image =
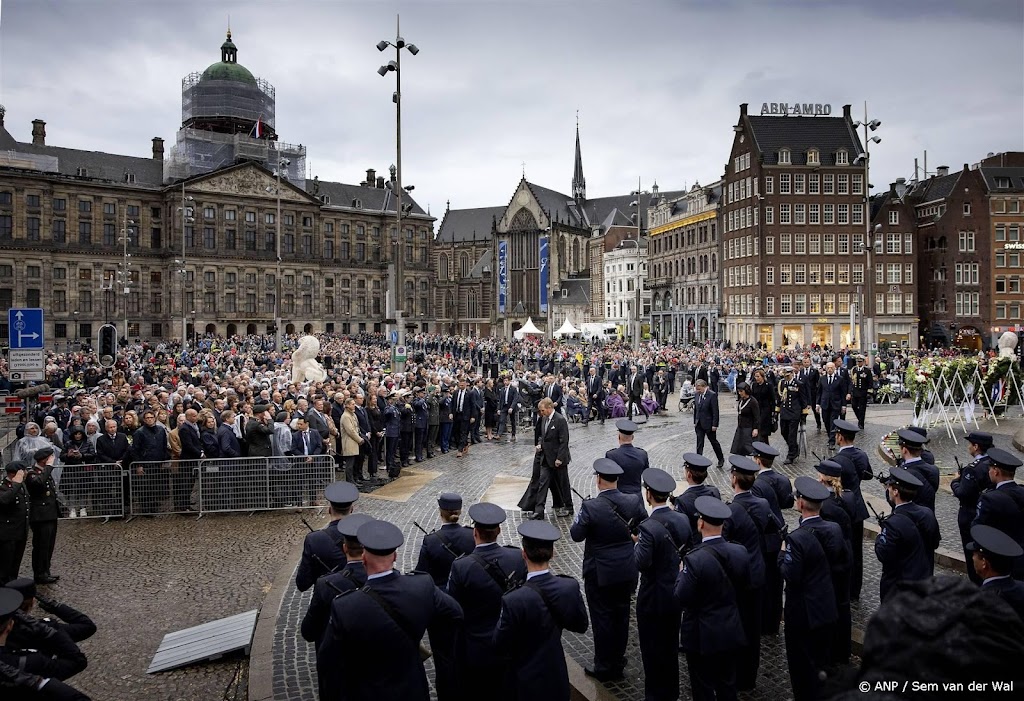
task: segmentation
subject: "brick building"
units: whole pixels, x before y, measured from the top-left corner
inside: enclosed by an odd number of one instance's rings
[[[990,237],[992,242],[985,279],[992,283],[991,305],[988,316],[992,324],[989,339],[990,345],[994,347],[1000,335],[1008,330],[1024,334],[1024,265],[1024,241],[1021,237],[1024,232],[1024,152],[993,154],[981,161],[979,171],[985,183],[988,199],[985,209],[989,216]]]

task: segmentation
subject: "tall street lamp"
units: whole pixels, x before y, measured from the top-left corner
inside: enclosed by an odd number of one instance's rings
[[[401,62],[402,50],[406,49],[414,56],[420,52],[414,44],[406,43],[400,32],[400,19],[396,15],[396,37],[394,41],[383,40],[377,43],[376,48],[382,52],[390,47],[395,49],[396,58],[378,69],[378,74],[383,77],[394,71],[396,78],[396,90],[393,95],[393,101],[396,106],[396,151],[395,186],[392,191],[396,199],[396,230],[399,242],[394,261],[393,297],[394,311],[398,335],[398,345],[405,346],[405,330],[402,321],[402,304],[400,296],[403,292],[404,243],[402,237],[402,222],[403,212],[402,197],[403,191],[402,178],[401,123]],[[404,364],[399,364],[398,370],[404,370]]]
[[[286,158],[278,158],[275,169],[276,185],[274,192],[276,199],[275,238],[276,262],[274,305],[274,351],[278,353],[281,349],[281,306],[282,284],[282,254],[281,250],[282,242],[281,193],[281,185],[282,171],[292,163]],[[265,189],[269,192],[272,188],[268,187]]]
[[[121,241],[123,245],[123,258],[122,269],[119,273],[120,281],[124,298],[124,338],[127,343],[129,335],[128,308],[128,297],[130,293],[130,265],[128,249],[129,237],[132,232],[131,227],[137,223],[127,218],[127,205],[125,211],[124,223],[121,232]]]
[[[180,264],[181,286],[182,332],[182,351],[188,347],[187,326],[186,285],[187,280],[186,255],[186,239],[185,232],[188,225],[194,223],[193,210],[189,203],[194,201],[194,197],[186,195],[185,182],[182,181],[181,205],[178,209],[181,215],[182,241],[182,256],[180,261],[176,260],[175,263]]]
[[[868,368],[873,367],[873,344],[875,340],[874,317],[876,310],[872,311],[875,300],[875,275],[873,257],[875,250],[875,236],[880,236],[881,224],[872,227],[871,206],[871,187],[869,175],[870,157],[870,143],[878,144],[882,139],[878,136],[871,136],[870,133],[875,131],[882,125],[880,120],[869,120],[866,100],[864,106],[864,119],[853,123],[854,128],[863,128],[864,152],[853,161],[856,166],[861,161],[864,166],[864,209],[866,260],[865,296],[862,300],[860,332],[862,349],[867,351]]]
[[[634,349],[639,349],[642,329],[642,288],[644,284],[644,277],[641,273],[641,261],[640,250],[642,231],[642,198],[645,192],[641,190],[640,178],[638,178],[638,189],[629,194],[637,198],[630,203],[630,207],[634,207],[636,211],[634,215],[637,227],[636,248],[636,280],[635,285],[636,295],[634,311],[634,334],[633,341]]]

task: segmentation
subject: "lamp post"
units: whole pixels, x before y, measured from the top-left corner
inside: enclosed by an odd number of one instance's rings
[[[129,335],[128,308],[128,296],[130,293],[130,255],[128,252],[128,243],[131,227],[137,223],[127,218],[127,207],[125,207],[124,223],[121,232],[121,241],[123,245],[123,258],[122,269],[119,273],[121,278],[120,282],[124,298],[124,338],[127,343]]]
[[[275,224],[276,260],[274,318],[274,352],[280,352],[282,343],[281,318],[282,272],[282,254],[281,250],[282,242],[281,195],[281,178],[282,170],[290,165],[290,159],[280,158],[277,162],[275,171],[276,177],[276,215]]]
[[[854,128],[863,128],[864,152],[857,157],[854,162],[863,161],[864,167],[864,208],[866,259],[865,297],[862,301],[860,331],[862,350],[866,350],[868,366],[873,368],[872,347],[875,338],[874,323],[874,313],[871,306],[875,304],[874,295],[875,275],[873,259],[875,244],[875,236],[880,235],[881,225],[872,226],[870,194],[871,187],[869,175],[870,157],[870,143],[878,144],[882,139],[878,136],[871,136],[870,132],[877,130],[881,125],[880,120],[869,120],[866,100],[864,106],[864,119],[853,123]]]
[[[402,304],[400,296],[403,292],[404,245],[402,238],[402,219],[403,215],[402,192],[401,109],[401,60],[402,50],[406,49],[414,56],[420,52],[414,44],[406,43],[400,33],[400,19],[396,15],[396,37],[394,41],[383,40],[377,43],[376,48],[382,52],[390,47],[395,49],[396,58],[378,69],[378,74],[383,77],[394,71],[396,78],[396,90],[393,95],[393,101],[396,106],[396,154],[394,195],[396,199],[396,231],[399,243],[394,262],[394,274],[393,291],[394,313],[398,334],[398,345],[405,346],[405,331],[402,322]],[[395,369],[404,370],[404,363]]]
[[[642,310],[642,289],[644,282],[644,277],[641,273],[640,241],[642,233],[642,216],[641,212],[642,196],[647,193],[641,190],[641,182],[638,176],[638,189],[630,194],[637,198],[629,204],[637,209],[635,215],[637,228],[636,249],[636,282],[635,286],[636,292],[636,297],[634,311],[634,332],[633,345],[635,350],[639,350],[642,328],[641,314]]]
[[[192,215],[192,209],[188,203],[194,201],[194,197],[186,195],[185,182],[182,181],[181,205],[178,209],[181,215],[182,237],[182,259],[174,262],[180,263],[182,320],[182,351],[188,347],[187,329],[186,280],[187,276],[186,261],[186,238],[185,234],[186,226],[196,221]]]

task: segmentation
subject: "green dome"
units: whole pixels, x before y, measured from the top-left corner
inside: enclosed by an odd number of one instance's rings
[[[202,80],[223,80],[240,82],[244,82],[255,85],[256,80],[249,70],[236,63],[218,62],[209,66],[202,74]]]

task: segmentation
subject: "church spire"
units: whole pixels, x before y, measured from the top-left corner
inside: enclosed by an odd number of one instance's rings
[[[577,114],[575,153],[574,173],[572,183],[572,197],[580,203],[586,199],[585,182],[582,163],[580,142],[578,116]]]

